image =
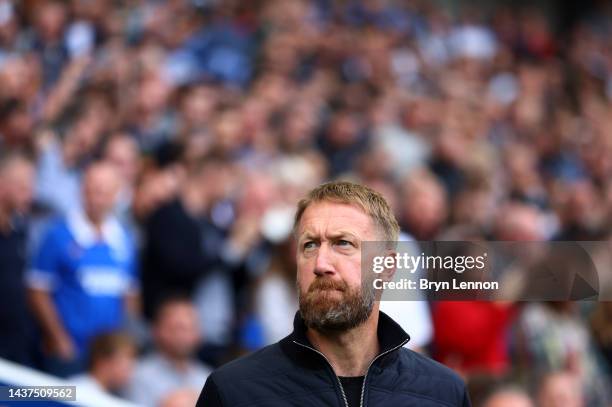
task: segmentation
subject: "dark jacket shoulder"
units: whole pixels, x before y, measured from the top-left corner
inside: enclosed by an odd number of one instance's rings
[[[295,320],[293,333],[277,343],[222,366],[209,377],[198,401],[198,406],[214,407],[221,406],[280,406],[345,406],[344,396],[339,384],[339,380],[326,360],[307,340],[304,323],[298,315]],[[365,406],[374,407],[392,405],[417,405],[421,407],[468,407],[470,403],[463,380],[452,370],[422,355],[402,347],[410,338],[398,325],[387,316],[380,312],[378,331],[381,352],[368,370],[364,384],[362,396]]]
[[[425,400],[438,405],[457,406],[469,406],[469,401],[464,380],[453,370],[423,355],[403,347],[398,353],[398,358],[393,364],[393,368],[385,370],[375,382],[378,387],[397,393],[404,393],[413,395],[416,399],[422,399],[421,405],[425,405]],[[387,384],[393,384],[392,388],[386,388]]]
[[[424,375],[434,379],[463,385],[463,380],[455,371],[444,365],[430,358],[419,353],[403,347],[400,351],[402,358],[407,358],[410,365],[409,369],[413,374],[422,376]]]
[[[216,380],[230,380],[234,382],[260,377],[264,374],[268,376],[278,370],[282,370],[283,367],[290,367],[290,362],[283,353],[280,348],[279,343],[275,343],[248,355],[236,359],[218,368],[211,376]]]
[[[281,405],[284,398],[290,398],[300,392],[307,393],[314,383],[311,383],[312,377],[303,373],[287,355],[283,352],[279,343],[275,343],[246,356],[241,357],[222,366],[213,372],[208,378],[196,406],[216,407],[221,406],[274,405]]]

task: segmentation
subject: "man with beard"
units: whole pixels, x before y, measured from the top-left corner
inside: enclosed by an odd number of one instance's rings
[[[403,347],[410,338],[393,320],[379,310],[380,292],[374,292],[369,274],[363,277],[361,268],[363,244],[369,241],[390,242],[383,245],[386,255],[394,256],[394,243],[398,238],[399,227],[387,203],[381,195],[366,187],[348,182],[332,182],[318,186],[299,202],[294,225],[297,244],[297,286],[299,298],[299,311],[295,316],[293,332],[284,339],[253,354],[225,365],[210,375],[198,400],[198,406],[417,406],[471,406],[463,381],[448,368]],[[394,270],[387,270],[382,274],[389,280]]]

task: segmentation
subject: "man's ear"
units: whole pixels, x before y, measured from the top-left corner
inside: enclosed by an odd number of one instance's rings
[[[380,275],[380,278],[385,282],[392,281],[396,271],[397,267],[396,260],[396,256],[397,252],[391,249],[387,251],[385,257],[385,261],[383,264],[385,265],[384,269]],[[387,260],[390,258],[391,260]]]

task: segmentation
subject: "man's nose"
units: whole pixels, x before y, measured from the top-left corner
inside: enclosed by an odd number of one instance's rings
[[[329,246],[327,243],[322,243],[317,251],[315,267],[314,271],[316,275],[321,276],[327,274],[333,274],[335,271],[333,265],[332,257],[333,255]]]

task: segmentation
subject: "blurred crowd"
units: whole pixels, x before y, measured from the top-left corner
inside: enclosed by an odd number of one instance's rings
[[[427,1],[365,0],[167,0],[0,0],[0,356],[147,405],[192,405],[211,368],[280,339],[290,331],[296,307],[292,226],[295,203],[311,188],[325,180],[343,178],[367,184],[388,198],[407,240],[610,240],[612,236],[612,27],[612,6],[598,1],[563,23],[536,7],[443,7]],[[612,308],[608,303],[534,303],[422,302],[393,310],[414,339],[411,346],[453,367],[467,378],[477,406],[611,406]]]

